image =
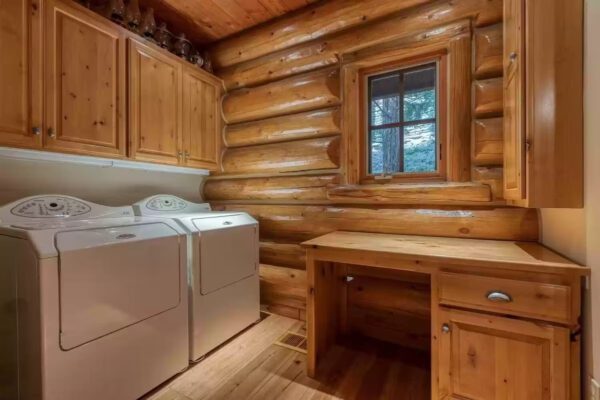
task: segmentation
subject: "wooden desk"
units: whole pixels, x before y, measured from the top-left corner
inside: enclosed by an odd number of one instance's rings
[[[345,318],[346,264],[369,266],[378,271],[411,271],[429,275],[431,284],[431,341],[432,399],[504,398],[507,393],[523,394],[527,399],[579,399],[579,343],[582,277],[590,273],[589,269],[575,264],[537,243],[411,236],[338,231],[304,242],[307,253],[308,294],[307,301],[308,355],[308,376],[316,376],[319,361],[344,330]]]

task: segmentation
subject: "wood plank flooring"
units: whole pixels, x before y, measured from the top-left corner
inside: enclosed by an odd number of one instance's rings
[[[304,322],[277,315],[269,315],[259,323],[222,347],[147,397],[146,400],[238,400],[296,400],[365,399],[424,400],[430,398],[429,354],[423,352],[362,338],[344,339],[330,351],[322,363],[317,380],[306,377],[306,354],[273,344],[287,331],[304,333]]]

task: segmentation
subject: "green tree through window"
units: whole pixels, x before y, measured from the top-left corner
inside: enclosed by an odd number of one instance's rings
[[[417,173],[436,172],[437,166],[437,63],[431,63],[423,65],[374,75],[368,78],[369,102],[369,174]]]

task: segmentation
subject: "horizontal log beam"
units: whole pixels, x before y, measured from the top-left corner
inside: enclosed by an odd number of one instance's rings
[[[503,118],[490,118],[488,119],[478,119],[473,122],[473,149],[472,160],[475,165],[503,165]]]
[[[239,35],[222,41],[213,46],[210,51],[214,65],[219,68],[256,58],[272,52],[343,30],[417,5],[425,3],[430,0],[365,0],[358,2],[354,0],[337,0],[322,3],[306,9],[289,17],[248,30]]]
[[[206,183],[204,187],[204,196],[208,201],[221,200],[243,200],[247,201],[256,200],[281,200],[290,201],[327,200],[327,187],[339,182],[339,175],[324,175],[322,176],[306,176],[240,179],[230,180],[211,180]]]
[[[307,139],[293,142],[279,143],[239,148],[227,149],[222,158],[222,174],[277,173],[338,168],[340,163],[340,136],[312,139]]]
[[[262,264],[259,268],[261,304],[275,304],[300,309],[306,309],[306,271]]]
[[[503,200],[503,168],[499,167],[474,167],[472,173],[473,181],[476,182],[489,185],[491,189],[493,200]]]
[[[502,61],[503,55],[503,24],[499,23],[488,27],[476,29],[474,33],[473,44],[474,42],[474,76],[479,79],[497,77],[502,75],[503,71],[503,65]]]
[[[501,116],[503,112],[503,95],[502,78],[495,78],[493,79],[481,80],[473,82],[474,113],[476,118],[481,118]]]
[[[338,105],[340,101],[339,69],[335,68],[308,73],[254,88],[237,90],[229,93],[224,99],[222,105],[224,119],[229,124],[258,120],[282,115],[286,115]]]
[[[261,144],[274,143],[301,139],[327,136],[341,133],[340,122],[340,112],[338,108],[320,110],[251,122],[227,126],[224,133],[225,142],[228,147],[237,147]]]
[[[332,202],[341,203],[386,204],[450,204],[483,203],[491,201],[491,194],[489,186],[480,184],[466,183],[445,183],[417,184],[382,184],[360,185],[347,185],[330,188],[328,192],[328,197]]]
[[[502,0],[463,0],[455,2],[441,0],[406,11],[407,12],[331,36],[287,49],[217,71],[228,89],[252,86],[320,68],[337,64],[341,56],[384,43],[404,39],[408,42],[418,37],[423,41],[423,37],[445,35],[445,32],[436,32],[435,28],[460,20],[474,18],[476,26],[499,22],[502,18]]]
[[[301,242],[337,230],[450,237],[529,241],[538,241],[538,218],[536,210],[516,208],[487,208],[451,207],[420,209],[414,208],[391,209],[318,206],[248,205],[215,205],[215,210],[230,210],[245,211],[257,218],[260,224],[260,235],[263,240],[294,242]]]
[[[286,243],[268,242],[262,241],[260,244],[260,263],[274,265],[298,269],[305,269],[306,263],[306,250],[298,244],[294,243]]]

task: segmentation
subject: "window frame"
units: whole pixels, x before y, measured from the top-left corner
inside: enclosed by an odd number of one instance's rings
[[[361,149],[359,165],[360,171],[359,179],[361,184],[384,182],[446,181],[446,158],[447,108],[447,53],[429,54],[407,60],[406,59],[358,70],[359,80],[359,97],[360,101],[359,114],[359,145]],[[399,172],[388,174],[370,174],[370,126],[369,77],[397,71],[405,71],[432,63],[436,63],[436,116],[435,120],[436,126],[436,170],[429,172]],[[398,127],[404,127],[401,121]]]

